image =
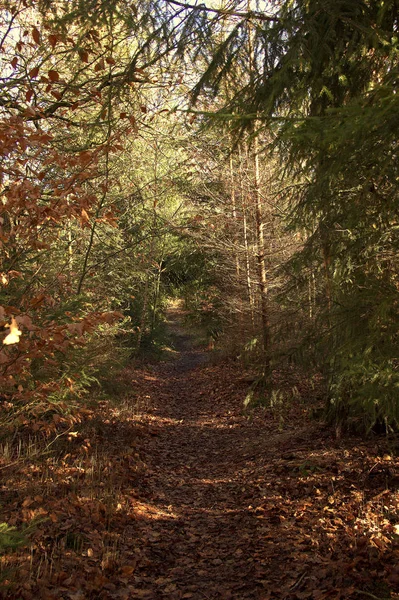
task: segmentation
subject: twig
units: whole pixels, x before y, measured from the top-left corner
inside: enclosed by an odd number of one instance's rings
[[[307,571],[305,571],[293,585],[289,588],[291,592],[300,586],[300,585],[307,574]]]
[[[383,598],[376,596],[373,594],[372,593],[356,589],[353,591],[358,594],[364,595],[373,599],[374,600],[390,600],[390,598],[386,598],[386,597]]]
[[[181,2],[177,0],[168,0],[169,3],[179,6],[186,9],[193,10],[204,11],[214,13],[221,16],[228,16],[237,17],[245,19],[248,19],[252,17],[261,20],[271,22],[277,22],[278,20],[277,16],[268,15],[264,13],[255,11],[239,12],[227,9],[222,9],[212,8],[207,6],[203,3],[197,5],[184,2]]]

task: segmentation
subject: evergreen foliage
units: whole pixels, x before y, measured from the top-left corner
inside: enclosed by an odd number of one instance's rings
[[[196,6],[175,1],[57,2],[42,1],[3,11],[5,61],[0,99],[2,130],[8,141],[1,151],[2,186],[3,284],[0,294],[3,327],[16,315],[24,336],[20,345],[0,352],[6,394],[30,395],[34,387],[57,394],[82,346],[88,347],[81,379],[95,377],[91,348],[99,347],[96,329],[116,340],[110,319],[126,317],[120,329],[132,352],[139,352],[142,340],[151,340],[161,322],[167,294],[184,293],[194,310],[216,315],[209,329],[237,330],[243,346],[255,347],[263,337],[264,362],[269,363],[278,332],[301,331],[301,343],[279,345],[282,352],[297,353],[328,376],[333,420],[360,414],[368,427],[378,420],[397,425],[397,310],[398,96],[398,0],[287,0],[255,9],[247,2],[231,2],[228,7]],[[195,135],[211,122],[212,129],[199,144]]]
[[[242,36],[253,45],[252,72],[248,73],[252,58],[246,58],[247,76],[242,83],[229,71],[234,81],[233,92],[219,111],[220,115],[228,118],[241,137],[257,123],[256,134],[268,127],[274,138],[271,150],[279,154],[281,162],[281,193],[288,231],[300,234],[305,240],[303,246],[282,271],[290,277],[282,297],[288,312],[312,329],[304,330],[301,354],[313,359],[328,376],[330,384],[330,417],[338,421],[359,414],[368,428],[380,420],[396,425],[398,417],[396,394],[398,384],[397,317],[398,288],[396,275],[398,179],[397,165],[398,113],[398,7],[396,1],[382,2],[336,0],[281,2],[273,18],[265,21],[249,17],[251,25],[246,28],[244,19],[234,26],[217,49],[195,89],[194,99],[210,90],[217,95],[230,56],[236,56],[236,48],[245,46]],[[307,318],[308,290],[312,277],[317,279],[311,324]],[[298,291],[302,285],[303,293],[298,307]],[[294,285],[295,301],[290,291]]]

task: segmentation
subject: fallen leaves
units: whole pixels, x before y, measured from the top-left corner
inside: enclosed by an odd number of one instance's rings
[[[134,393],[131,410],[122,409],[102,400],[94,410],[82,411],[81,417],[56,444],[54,455],[27,462],[14,471],[9,468],[4,485],[8,521],[12,526],[39,516],[42,520],[32,538],[32,559],[21,551],[13,557],[25,575],[18,590],[24,600],[100,598],[104,600],[159,597],[177,600],[211,598],[227,600],[342,600],[365,595],[383,598],[399,589],[399,521],[395,456],[392,450],[376,449],[374,443],[348,439],[338,442],[321,426],[303,421],[301,408],[293,407],[284,429],[279,431],[279,417],[261,408],[247,415],[241,411],[247,388],[241,369],[231,363],[201,367],[202,352],[187,349],[181,353],[181,362],[125,371],[124,377]],[[104,313],[97,316],[104,322],[118,318],[117,314]],[[71,327],[79,335],[79,321]],[[51,556],[51,565],[46,563],[42,556]],[[54,422],[59,429],[67,425],[61,422]]]

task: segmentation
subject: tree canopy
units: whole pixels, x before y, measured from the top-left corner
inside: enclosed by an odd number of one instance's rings
[[[397,389],[397,151],[398,7],[396,1],[301,0],[259,3],[193,4],[171,0],[160,2],[36,2],[4,2],[2,9],[1,107],[2,263],[1,318],[5,341],[0,355],[4,393],[15,401],[30,402],[32,395],[69,394],[74,352],[84,353],[91,338],[117,334],[119,326],[126,332],[122,351],[138,352],[144,338],[152,339],[167,295],[181,293],[206,319],[212,313],[210,331],[238,339],[231,350],[238,354],[255,347],[269,386],[275,364],[290,357],[322,372],[328,383],[329,410],[337,421],[361,414],[369,427],[381,419],[393,426],[398,421]],[[93,356],[85,367],[89,380],[96,370]],[[294,321],[298,335],[289,340],[285,333]]]

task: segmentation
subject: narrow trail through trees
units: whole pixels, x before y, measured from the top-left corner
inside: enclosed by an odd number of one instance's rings
[[[271,575],[269,566],[271,542],[264,529],[257,505],[266,491],[254,466],[257,461],[264,462],[266,437],[269,445],[281,437],[252,423],[242,412],[242,406],[231,406],[231,395],[236,394],[236,382],[227,383],[228,375],[222,380],[214,380],[215,375],[213,367],[207,367],[207,356],[202,350],[194,350],[190,336],[182,327],[180,311],[176,308],[168,315],[174,345],[180,354],[178,361],[155,368],[153,379],[148,381],[150,394],[154,400],[145,417],[151,428],[151,443],[145,448],[148,459],[145,487],[152,506],[150,518],[143,521],[142,535],[148,539],[145,557],[148,567],[144,572],[142,594],[148,589],[148,597],[205,598],[267,598],[265,576]],[[241,401],[246,396],[243,385]]]
[[[30,547],[22,548],[2,559],[0,575],[11,571],[16,583],[0,597],[15,600],[204,600],[315,600],[371,597],[379,600],[399,598],[399,523],[398,512],[399,462],[388,437],[362,441],[358,438],[335,439],[332,431],[309,419],[309,386],[299,381],[294,401],[269,408],[242,409],[248,390],[248,376],[238,362],[210,360],[213,355],[200,347],[197,337],[184,327],[182,311],[176,308],[167,315],[174,359],[154,364],[131,364],[121,375],[119,397],[115,388],[111,399],[92,399],[93,408],[81,408],[75,429],[57,437],[49,453],[32,455],[2,466],[2,503],[7,509],[3,519],[14,526],[36,519]],[[289,381],[288,367],[285,373],[274,372],[275,385]]]
[[[233,365],[209,365],[205,353],[194,349],[189,335],[182,327],[179,311],[170,315],[170,328],[181,357],[174,363],[157,366],[147,377],[146,392],[151,399],[147,410],[137,417],[146,422],[149,434],[142,447],[146,457],[145,477],[140,484],[142,502],[136,533],[142,550],[136,569],[132,597],[190,599],[342,598],[357,597],[356,579],[362,586],[368,579],[369,539],[354,564],[353,555],[356,551],[354,526],[357,482],[365,452],[362,448],[352,448],[350,468],[345,469],[349,453],[318,426],[302,426],[291,419],[280,432],[277,417],[261,410],[246,416],[243,411],[243,403],[248,386]]]

